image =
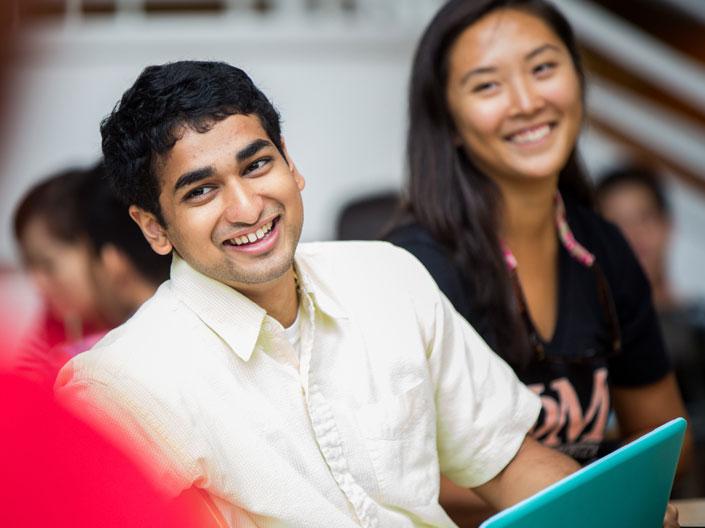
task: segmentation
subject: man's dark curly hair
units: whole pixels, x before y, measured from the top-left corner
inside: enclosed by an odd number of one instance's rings
[[[272,142],[283,154],[279,113],[243,70],[221,62],[180,61],[145,68],[132,86],[124,94],[111,113],[101,122],[102,148],[106,167],[111,184],[118,197],[127,205],[135,205],[154,214],[162,225],[166,225],[159,204],[160,185],[155,169],[155,162],[172,148],[186,127],[199,132],[206,132],[217,122],[235,114],[256,115]]]

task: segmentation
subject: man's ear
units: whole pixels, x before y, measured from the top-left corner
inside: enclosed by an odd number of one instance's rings
[[[173,247],[167,236],[166,229],[163,227],[154,214],[144,210],[135,205],[131,205],[129,208],[130,217],[137,223],[147,241],[155,252],[161,255],[167,255],[172,251]]]
[[[298,170],[295,165],[292,159],[287,150],[285,141],[283,137],[281,139],[282,150],[283,149],[289,169],[293,176],[299,190],[302,191],[305,186],[305,179]]]

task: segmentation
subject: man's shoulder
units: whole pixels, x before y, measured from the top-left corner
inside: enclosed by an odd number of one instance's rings
[[[162,339],[181,329],[173,323],[175,319],[183,318],[187,312],[183,309],[183,305],[175,294],[171,282],[167,281],[160,286],[153,296],[143,303],[137,311],[124,323],[113,330],[99,344],[104,342],[110,336],[126,338],[137,337],[143,339],[153,336]]]
[[[422,264],[407,251],[388,242],[380,241],[337,241],[301,244],[297,253],[297,264],[319,286],[334,292],[336,296],[359,300],[363,299],[367,307],[372,299],[381,304],[408,302],[408,296],[437,295],[437,287]]]
[[[334,241],[301,244],[297,252],[297,263],[308,274],[342,287],[344,282],[351,286],[360,282],[369,285],[383,283],[388,285],[399,284],[400,280],[406,282],[410,279],[416,282],[419,276],[427,273],[425,269],[415,257],[405,250],[385,241]]]
[[[401,261],[413,259],[407,252],[386,241],[328,241],[326,242],[312,242],[300,244],[297,250],[297,257],[303,259],[308,262],[345,265],[357,267],[364,266],[378,267],[381,261]]]
[[[191,326],[196,320],[181,304],[171,290],[169,282],[165,282],[158,290],[155,295],[146,301],[133,316],[124,323],[110,331],[89,350],[78,355],[72,362],[84,365],[92,370],[97,367],[109,368],[117,372],[136,369],[157,368],[166,355],[174,356],[179,344],[187,342]]]

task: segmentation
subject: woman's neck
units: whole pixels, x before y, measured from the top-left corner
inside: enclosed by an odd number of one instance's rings
[[[501,238],[514,252],[519,251],[527,246],[536,248],[549,239],[555,239],[555,197],[557,189],[557,185],[551,181],[551,185],[515,185],[499,184],[502,195]]]
[[[512,253],[518,266],[516,273],[533,325],[544,340],[550,341],[555,331],[558,309],[558,240],[555,221],[555,205],[556,185],[544,180],[525,182],[521,185],[500,185],[502,193],[501,239]]]

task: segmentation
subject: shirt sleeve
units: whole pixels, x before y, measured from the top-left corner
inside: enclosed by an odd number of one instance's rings
[[[473,320],[470,316],[471,310],[471,305],[465,291],[460,273],[450,257],[438,243],[418,232],[418,228],[410,227],[401,232],[393,232],[388,238],[390,242],[404,249],[416,257],[424,266],[436,283],[438,287],[451,303],[455,309],[468,320]]]
[[[412,296],[420,326],[424,336],[430,373],[434,386],[434,398],[436,407],[437,447],[441,472],[459,485],[467,487],[479,486],[492,479],[513,459],[529,430],[536,421],[541,406],[539,399],[519,381],[511,368],[489,348],[468,322],[455,311],[449,301],[438,289],[426,270],[415,259],[410,259],[415,265],[410,266],[410,284],[414,285]]]
[[[620,326],[622,351],[609,362],[610,384],[617,386],[639,386],[653,383],[661,379],[671,371],[671,367],[652,300],[650,285],[632,250],[618,229],[611,224],[605,223],[605,238],[608,250],[606,258],[605,273],[613,296]]]

